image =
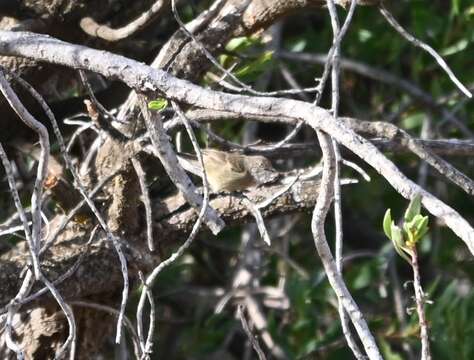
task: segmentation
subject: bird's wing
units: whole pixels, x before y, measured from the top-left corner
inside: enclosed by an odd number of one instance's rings
[[[231,170],[236,173],[243,173],[247,172],[243,158],[233,155],[227,155],[230,156],[228,157],[233,156],[233,161],[227,161],[227,163]]]

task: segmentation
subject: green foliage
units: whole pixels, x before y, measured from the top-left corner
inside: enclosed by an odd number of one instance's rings
[[[238,37],[230,40],[226,46],[225,49],[230,52],[244,51],[254,46],[260,46],[261,44],[261,40],[259,37],[253,36],[249,36],[251,37]]]
[[[404,220],[405,222],[409,222],[413,220],[416,216],[420,214],[421,208],[421,196],[420,194],[416,194],[410,202],[405,212],[404,216]]]
[[[160,99],[153,100],[148,103],[148,108],[152,110],[159,111],[165,110],[168,105],[168,100],[163,98],[158,98]]]
[[[393,350],[389,342],[385,341],[382,337],[379,340],[381,350],[385,360],[403,360],[403,357],[398,353]]]
[[[268,68],[272,61],[273,57],[273,51],[265,51],[254,60],[248,63],[247,64],[236,69],[235,74],[239,79],[245,79],[249,80],[254,79],[266,69]]]
[[[456,359],[463,360],[474,359],[474,344],[472,341],[474,334],[474,323],[472,320],[474,317],[474,292],[471,288],[466,294],[465,290],[467,284],[459,281],[453,281],[441,292],[433,306],[427,308],[429,317],[431,318],[432,347],[437,359],[444,360]]]
[[[264,50],[264,45],[261,38],[256,36],[249,37],[240,37],[230,40],[226,46],[227,54],[224,54],[219,57],[220,64],[226,67],[239,64],[233,71],[236,77],[244,81],[254,81],[265,71],[270,70],[273,63],[273,51]]]
[[[396,225],[392,218],[390,209],[387,210],[384,216],[383,223],[383,228],[386,235],[392,242],[397,253],[410,264],[410,258],[413,254],[412,250],[428,231],[428,217],[420,215],[421,207],[421,194],[416,194],[411,200],[407,209],[405,212],[402,228]]]
[[[402,124],[403,128],[407,130],[415,130],[420,129],[423,123],[426,119],[426,114],[423,112],[414,112],[416,113],[409,114],[403,119]]]
[[[236,325],[236,320],[230,318],[222,315],[214,315],[207,313],[205,317],[195,323],[195,327],[186,334],[184,336],[184,340],[189,343],[188,347],[183,349],[185,353],[200,355],[206,356],[205,355],[211,352],[221,344],[224,340],[226,335],[231,331],[232,327]],[[204,331],[201,329],[207,329]]]
[[[423,285],[435,303],[427,306],[434,359],[474,359],[474,346],[471,340],[474,334],[474,297],[470,282],[474,274],[474,266],[462,243],[445,227],[433,223],[428,237],[428,217],[422,215],[419,195],[405,211],[406,202],[370,169],[373,179],[370,185],[362,184],[343,191],[344,207],[351,217],[344,217],[345,231],[345,255],[367,250],[377,255],[344,262],[344,277],[352,294],[363,311],[386,359],[397,360],[409,358],[401,345],[409,344],[416,353],[419,349],[418,328],[416,315],[403,327],[394,312],[393,289],[387,266],[391,244],[383,238],[382,232],[364,231],[380,227],[380,215],[386,210],[383,204],[391,204],[383,219],[383,231],[390,239],[399,256],[410,263],[410,248],[416,245],[422,260]],[[288,252],[290,258],[308,274],[308,278],[291,268],[282,271],[284,261],[276,255],[262,251],[263,262],[261,284],[273,286],[284,277],[289,309],[273,309],[262,305],[271,336],[285,351],[290,359],[353,359],[343,338],[336,306],[337,302],[315,253],[313,241],[308,232],[310,222],[309,216],[303,218],[292,232]],[[235,314],[235,304],[229,303],[221,314],[215,316],[208,300],[184,295],[190,308],[184,307],[170,295],[185,287],[226,288],[241,258],[239,246],[241,228],[233,227],[218,238],[198,242],[193,253],[161,274],[155,293],[161,297],[159,308],[170,304],[172,315],[188,320],[172,338],[179,346],[179,358],[208,358],[223,346],[230,332],[237,331],[234,340],[240,345],[245,341]],[[358,7],[352,25],[342,44],[342,56],[388,72],[402,80],[409,81],[434,98],[449,97],[443,105],[447,111],[453,111],[472,131],[474,124],[474,101],[462,102],[454,86],[433,58],[411,45],[392,29],[373,7]],[[474,7],[472,0],[430,1],[429,0],[391,2],[389,8],[406,29],[442,53],[449,65],[462,82],[468,84],[474,82],[474,72],[470,71],[474,54]],[[459,130],[446,124],[441,113],[396,87],[343,69],[341,80],[341,113],[371,119],[390,120],[415,136],[419,136],[423,124],[429,119],[437,133],[447,137],[460,137]],[[268,91],[289,88],[275,65],[275,54],[269,53],[260,35],[232,39],[219,57],[220,63],[241,79],[251,83],[264,74],[271,74]],[[326,11],[315,11],[285,22],[282,37],[282,46],[286,51],[326,53],[332,42],[330,23]],[[463,193],[448,185],[440,184],[434,176],[428,176],[428,189],[434,192],[442,189],[439,194],[471,222],[474,217],[471,204]],[[321,74],[322,66],[277,59],[286,64],[302,87],[315,86],[314,78]],[[232,141],[240,141],[243,125],[234,121],[225,121],[213,125],[213,131]],[[419,161],[413,155],[394,154],[390,156],[409,178],[417,179]],[[411,275],[404,266],[397,274],[401,283],[411,280]],[[408,309],[414,306],[409,291],[401,290]],[[166,340],[166,330],[177,326],[159,323],[159,332]],[[457,164],[472,177],[474,167],[468,167],[463,159]],[[333,225],[327,220],[328,240],[332,240]],[[397,223],[394,214],[404,214],[402,221]],[[455,280],[464,276],[465,288]],[[168,106],[161,103],[155,110],[160,111]],[[328,107],[327,95],[321,105]],[[206,85],[214,86],[209,79]],[[308,157],[306,163],[315,159]]]

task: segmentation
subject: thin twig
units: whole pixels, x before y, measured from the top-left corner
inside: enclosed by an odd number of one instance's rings
[[[5,170],[6,177],[9,185],[11,195],[18,214],[21,220],[25,237],[27,241],[29,250],[31,255],[31,259],[33,266],[39,268],[39,260],[31,237],[31,233],[29,225],[30,223],[27,218],[25,210],[21,202],[19,194],[16,185],[15,179],[13,173],[12,167],[5,151],[2,144],[0,142],[0,156],[3,166]]]
[[[224,68],[207,49],[186,27],[186,26],[180,17],[176,7],[176,0],[171,0],[171,6],[173,14],[175,19],[179,25],[181,30],[196,44],[205,55],[209,61],[227,76],[240,86],[247,91],[251,93],[259,93],[254,90],[248,85],[242,82],[233,74]],[[240,6],[240,11],[243,11],[250,2],[249,0],[245,0]]]
[[[147,277],[144,283],[144,289],[141,293],[138,306],[137,307],[137,321],[137,332],[143,334],[142,321],[141,322],[146,297],[148,297],[148,291],[147,289],[151,287],[156,278],[163,269],[173,263],[189,248],[197,234],[204,220],[209,207],[209,189],[203,161],[202,154],[197,143],[194,133],[192,131],[188,133],[192,141],[201,167],[203,172],[204,192],[204,197],[202,201],[202,206],[197,219],[190,234],[185,242],[180,246],[176,252],[172,254],[169,258],[160,263]],[[146,106],[146,101],[142,98],[140,102],[143,114],[147,123],[147,128],[153,132],[155,132],[149,135],[155,138],[155,145],[156,147],[160,146],[158,136],[159,136],[154,128],[155,125],[151,123],[150,118],[149,111]],[[177,104],[173,103],[173,105],[179,116],[183,116],[182,120],[187,128],[190,128],[189,124],[186,126],[187,120]],[[151,340],[151,336],[149,333],[149,337]]]
[[[329,76],[331,68],[332,68],[331,64],[333,60],[334,55],[340,46],[342,40],[346,33],[348,29],[356,7],[356,3],[352,2],[350,7],[344,23],[337,35],[333,40],[333,44],[327,54],[327,60],[324,66],[323,74],[319,80],[318,88],[319,88],[315,99],[313,103],[314,105],[318,105],[321,99],[321,97],[324,91],[325,85]]]
[[[447,74],[451,80],[468,98],[472,98],[472,94],[457,78],[443,58],[429,45],[416,38],[405,30],[397,21],[384,5],[382,1],[379,6],[380,12],[391,26],[401,35],[408,41],[417,47],[421,48],[432,56],[440,66]]]
[[[148,247],[151,252],[155,250],[153,235],[152,207],[147,184],[146,183],[146,175],[144,170],[139,160],[135,157],[131,159],[134,169],[139,180],[142,196],[142,201],[144,205],[145,209],[146,224],[147,230],[147,241]]]
[[[153,21],[164,10],[169,2],[169,0],[158,0],[153,3],[151,7],[144,12],[137,18],[124,26],[115,29],[103,24],[98,24],[95,20],[90,17],[86,17],[82,18],[79,24],[82,30],[89,35],[113,42],[127,38],[133,35],[137,32],[143,29]]]
[[[326,239],[324,227],[325,219],[330,206],[334,187],[334,158],[333,149],[329,138],[318,131],[318,136],[323,152],[323,159],[324,163],[323,172],[320,189],[317,202],[313,212],[313,216],[311,224],[315,245],[324,267],[326,274],[331,285],[338,298],[343,304],[360,338],[369,359],[382,360],[380,352],[363,316],[356,303],[349,292],[341,276],[331,252]]]
[[[428,211],[446,224],[468,247],[474,255],[474,229],[458,212],[406,177],[391,160],[386,157],[370,142],[357,134],[340,120],[334,118],[324,109],[297,100],[267,97],[252,97],[235,94],[228,94],[204,88],[177,78],[159,69],[155,69],[127,58],[109,53],[75,45],[43,35],[19,32],[0,31],[0,54],[7,55],[28,57],[69,67],[87,69],[109,77],[119,79],[137,91],[155,91],[161,94],[166,94],[167,98],[200,108],[206,108],[216,111],[227,111],[247,116],[271,117],[274,122],[296,125],[302,119],[315,130],[321,129],[373,167],[376,171],[380,173],[396,191],[406,198],[410,198],[419,192],[422,196],[422,204]]]
[[[415,295],[416,305],[418,315],[419,319],[420,331],[421,343],[422,347],[421,354],[421,360],[431,360],[431,356],[429,338],[428,324],[426,318],[424,308],[425,300],[425,296],[421,284],[420,270],[419,267],[417,250],[414,245],[411,249],[411,263],[413,271],[413,283]]]
[[[142,333],[141,332],[143,328],[142,317],[137,317],[137,325],[138,337],[142,351],[142,359],[149,359],[152,352],[152,348],[153,344],[152,342],[154,334],[155,328],[155,304],[152,291],[145,283],[145,279],[141,270],[139,273],[139,277],[142,283],[143,289],[147,294],[147,296],[150,306],[148,333],[147,337],[146,342]]]
[[[67,320],[69,329],[69,333],[67,338],[63,345],[58,350],[55,355],[55,359],[60,359],[65,352],[69,346],[71,346],[70,355],[71,360],[75,359],[75,352],[77,332],[76,325],[73,312],[69,305],[66,304],[63,298],[53,284],[40,273],[41,280],[46,286],[56,301],[60,306]]]
[[[174,101],[172,101],[173,108],[178,115],[186,130],[188,134],[190,140],[192,144],[201,169],[204,191],[204,199],[208,199],[206,200],[209,201],[209,186],[208,175],[205,166],[203,155],[194,132],[192,128],[188,119],[178,104]]]
[[[204,216],[208,207],[206,198],[204,198],[203,204],[197,220],[196,221],[190,234],[186,240],[175,252],[153,269],[153,270],[147,277],[145,283],[146,287],[151,287],[157,277],[161,272],[165,268],[174,263],[189,247],[192,243],[199,231],[202,224],[204,220]],[[140,296],[139,303],[137,307],[137,319],[142,317],[145,301],[147,297],[147,291],[142,291]]]
[[[444,118],[455,126],[466,136],[472,138],[474,134],[465,123],[451,112],[444,108],[445,102],[435,98],[429,93],[425,91],[415,84],[407,79],[401,78],[388,71],[378,68],[369,65],[352,59],[341,57],[340,62],[341,68],[352,71],[358,74],[383,83],[391,85],[402,90],[431,109],[440,113]],[[281,51],[276,54],[281,59],[293,60],[324,65],[329,57],[325,54]],[[408,105],[407,103],[396,112],[401,114]]]
[[[260,208],[245,196],[242,197],[242,198],[247,208],[249,209],[253,216],[256,222],[257,227],[259,231],[260,235],[267,246],[271,247],[271,239],[268,231],[265,224]]]
[[[25,228],[25,235],[30,238],[30,249],[32,256],[33,268],[36,280],[45,284],[61,308],[68,322],[69,328],[69,333],[66,340],[56,353],[57,358],[61,357],[70,345],[71,347],[70,356],[74,357],[75,349],[76,331],[76,327],[73,313],[55,287],[44,275],[41,270],[39,262],[39,255],[41,244],[41,239],[42,221],[41,208],[43,188],[48,169],[47,169],[50,150],[49,139],[48,133],[45,127],[33,117],[23,105],[15,93],[6,79],[2,68],[0,70],[0,89],[10,105],[18,115],[23,122],[38,134],[41,150],[35,183],[31,199],[32,207],[32,229],[30,233],[24,212],[21,203],[17,202],[19,198],[13,178],[9,179],[12,192],[14,196],[18,211],[24,213],[20,215]],[[24,286],[25,293],[20,291],[9,308],[8,317],[11,321],[14,313],[19,309],[21,300],[26,297],[32,286],[32,281]],[[7,173],[12,177],[12,173],[10,168],[10,164],[2,147],[0,147],[3,163]]]
[[[363,122],[350,118],[343,118],[342,120],[352,123],[354,128],[358,128],[364,132],[368,132],[376,136],[381,136],[390,139],[397,139],[401,145],[407,148],[421,159],[425,161],[441,174],[445,176],[449,180],[458,186],[470,195],[474,195],[474,181],[462,172],[446,161],[437,155],[430,152],[427,148],[423,146],[424,142],[414,138],[405,131],[393,124],[382,122]]]
[[[248,315],[254,325],[255,329],[258,331],[263,342],[271,354],[273,358],[281,360],[286,360],[287,356],[283,350],[275,341],[269,331],[268,326],[269,326],[267,318],[264,315],[255,297],[246,290],[245,289],[246,293],[244,300],[245,306],[247,310]]]
[[[24,123],[38,134],[41,151],[39,159],[37,172],[31,199],[32,226],[30,243],[33,263],[35,276],[38,279],[40,275],[39,262],[35,257],[37,258],[41,242],[41,230],[42,226],[41,219],[41,202],[44,184],[47,175],[48,169],[47,169],[50,150],[49,135],[45,126],[34,118],[23,105],[9,84],[5,77],[3,69],[0,69],[0,89],[3,94],[10,105]]]
[[[108,117],[110,120],[114,121],[118,121],[115,116],[110,113],[98,100],[93,91],[90,83],[84,70],[79,70],[79,73],[81,81],[86,91],[95,107],[104,117]]]
[[[107,238],[112,243],[119,258],[124,283],[123,287],[121,305],[121,316],[118,317],[116,342],[119,343],[120,341],[122,325],[122,321],[128,297],[128,291],[129,287],[127,263],[125,256],[122,250],[121,245],[117,237],[112,234],[107,224],[90,197],[89,198],[85,188],[81,181],[80,177],[72,163],[72,161],[68,154],[64,139],[59,128],[56,118],[48,105],[37,91],[28,83],[21,78],[13,74],[15,80],[27,90],[38,102],[45,112],[52,125],[55,135],[58,141],[62,156],[65,162],[66,166],[72,174],[74,181],[74,186],[80,193],[95,216],[103,230],[106,232]]]
[[[88,252],[91,243],[92,243],[97,232],[98,226],[96,226],[92,231],[89,237],[89,240],[84,245],[85,251],[80,254],[78,258],[73,265],[64,274],[60,276],[52,282],[54,286],[58,285],[74,274],[81,264],[85,256]],[[22,305],[26,304],[36,299],[41,296],[48,291],[47,286],[30,295],[21,300]]]
[[[7,307],[8,311],[5,324],[6,334],[6,344],[9,349],[13,351],[17,354],[17,360],[23,360],[25,357],[24,352],[19,345],[13,339],[13,318],[19,307],[18,301],[25,297],[31,290],[34,282],[34,276],[32,271],[28,270],[26,273],[21,286],[16,296],[12,299]]]
[[[333,42],[334,54],[331,59],[328,55],[328,61],[331,65],[331,83],[332,87],[331,96],[331,107],[332,115],[336,118],[338,118],[340,97],[339,91],[340,65],[340,59],[342,36],[339,36],[340,28],[337,12],[335,7],[334,0],[327,0],[327,3],[330,16],[333,33]],[[335,159],[334,168],[334,208],[335,230],[335,254],[336,266],[342,279],[342,271],[343,263],[342,259],[343,247],[343,238],[342,207],[340,177],[340,170],[342,159],[337,141],[331,139]],[[348,316],[340,298],[338,298],[338,311],[340,316],[343,333],[350,348],[356,358],[360,360],[365,358],[352,334],[350,329]],[[344,25],[349,25],[355,10],[357,2],[356,0],[352,0],[350,6],[348,14]]]
[[[69,303],[73,306],[77,306],[90,308],[106,312],[114,316],[118,317],[120,314],[120,312],[113,308],[105,305],[90,302],[74,300]],[[132,323],[128,317],[124,316],[123,320],[124,324],[130,335],[134,346],[134,352],[136,359],[140,359],[140,353],[141,355],[140,348],[138,338]]]
[[[297,94],[301,92],[314,92],[318,89],[314,87],[300,90],[296,89],[283,90],[268,92],[263,92],[255,90],[250,86],[244,83],[228,70],[223,67],[219,62],[196,37],[191,31],[189,31],[183,21],[182,21],[176,8],[176,0],[171,0],[172,10],[173,14],[181,29],[200,49],[205,55],[210,62],[224,74],[224,77],[228,77],[240,86],[235,86],[226,82],[222,78],[218,83],[228,88],[229,89],[239,93],[244,92],[259,96],[269,96],[286,95]],[[240,11],[242,11],[250,4],[251,0],[245,0],[239,6]]]
[[[388,264],[388,268],[390,279],[390,285],[392,289],[394,307],[396,316],[401,328],[404,329],[407,325],[407,320],[405,304],[402,293],[402,288],[400,284],[400,279],[397,271],[396,262],[395,250],[393,250],[387,260]],[[403,343],[402,347],[406,352],[408,356],[408,360],[414,360],[415,358],[412,348],[408,341]]]
[[[66,227],[67,225],[82,208],[86,204],[86,200],[84,197],[63,219],[57,226],[54,233],[52,233],[43,246],[40,251],[40,256],[45,252],[54,244],[58,237]],[[110,174],[99,180],[96,186],[87,194],[88,198],[93,199],[98,192],[111,180],[119,173],[121,169],[119,168],[110,173]]]
[[[153,296],[151,289],[148,288],[147,294],[148,300],[150,304],[149,325],[148,333],[145,345],[145,353],[147,354],[151,354],[153,345],[153,338],[155,334],[155,324],[156,312],[155,308],[156,308]]]
[[[268,122],[274,121],[278,122],[278,118],[273,118],[264,114],[260,116],[243,116],[239,113],[233,113],[226,111],[218,111],[197,109],[186,112],[186,116],[190,119],[192,125],[202,130],[207,132],[210,137],[225,149],[236,149],[249,154],[257,154],[272,157],[278,156],[278,154],[285,155],[284,157],[301,155],[297,151],[306,151],[306,153],[316,153],[317,147],[317,143],[293,143],[285,145],[286,140],[282,140],[278,143],[265,145],[250,145],[246,146],[233,142],[227,140],[215,134],[204,126],[205,123],[223,120],[243,121],[248,120]],[[369,129],[370,135],[376,137],[369,140],[376,146],[383,151],[392,151],[398,153],[403,153],[411,150],[405,146],[402,138],[391,135],[388,138],[385,132],[377,132],[378,124],[389,124],[385,126],[395,127],[395,125],[389,122],[370,122],[359,119],[343,117],[339,119],[344,121],[348,127],[359,133],[365,134]],[[424,148],[438,155],[455,156],[470,156],[474,155],[474,141],[470,140],[450,139],[428,139],[412,138]],[[164,123],[164,128],[168,131],[176,130],[180,123],[177,116]],[[289,154],[290,151],[295,151],[296,153]],[[138,140],[143,142],[143,137]],[[379,137],[386,137],[387,139],[382,139]]]
[[[241,321],[242,327],[244,331],[252,345],[260,360],[266,360],[266,357],[256,337],[252,332],[243,311],[244,306],[240,304],[237,308],[237,314],[239,317]]]
[[[196,188],[185,171],[179,164],[177,156],[172,147],[167,135],[164,130],[162,122],[159,114],[148,110],[146,98],[140,95],[139,100],[140,106],[149,135],[152,144],[155,151],[155,155],[159,158],[169,177],[175,185],[183,194],[188,203],[196,209],[202,207],[203,202],[202,198],[198,195]],[[214,209],[205,212],[206,218],[206,223],[214,234],[219,233],[223,228],[225,224]]]

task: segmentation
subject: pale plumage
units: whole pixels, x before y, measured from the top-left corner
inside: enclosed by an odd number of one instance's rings
[[[202,152],[205,169],[210,187],[213,192],[232,191],[241,191],[260,184],[255,177],[258,173],[267,172],[272,174],[271,178],[275,179],[278,175],[272,166],[269,160],[262,156],[247,156],[235,153],[221,151],[213,149],[204,149]],[[188,171],[194,174],[202,177],[199,164],[195,155],[185,154],[179,154],[179,159],[182,166]]]

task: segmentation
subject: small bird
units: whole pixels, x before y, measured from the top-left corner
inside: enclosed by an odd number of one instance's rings
[[[202,152],[205,170],[211,190],[216,193],[225,191],[227,192],[242,191],[255,186],[274,181],[279,175],[268,159],[262,156],[250,156],[213,149],[203,149]],[[184,169],[198,176],[202,177],[201,169],[196,156],[191,154],[179,153],[178,158]]]

